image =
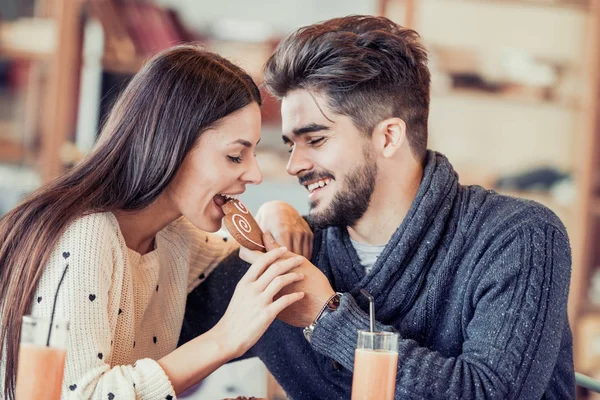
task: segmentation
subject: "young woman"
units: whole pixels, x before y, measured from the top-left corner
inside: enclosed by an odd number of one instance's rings
[[[220,228],[224,198],[242,193],[248,184],[259,184],[262,178],[253,151],[260,138],[260,93],[252,80],[244,71],[217,55],[186,44],[156,55],[132,80],[112,110],[93,153],[65,175],[37,191],[0,220],[0,344],[4,344],[1,363],[0,397],[13,399],[22,315],[51,316],[57,286],[65,274],[56,301],[56,318],[70,320],[69,343],[63,385],[63,397],[103,399],[170,399],[208,375],[224,363],[241,355],[256,342],[280,311],[303,297],[302,291],[272,299],[286,285],[303,279],[303,274],[288,272],[301,263],[301,257],[279,259],[286,249],[271,250],[254,263],[239,283],[225,315],[212,330],[176,349],[187,293],[202,281],[237,245],[211,233]]]

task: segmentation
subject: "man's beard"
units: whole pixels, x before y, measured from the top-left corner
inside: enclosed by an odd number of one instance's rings
[[[344,185],[334,196],[328,208],[319,212],[310,212],[308,218],[312,227],[318,229],[322,229],[328,226],[353,226],[364,214],[368,208],[375,186],[377,174],[377,166],[373,156],[369,149],[365,149],[365,163],[351,171],[344,179]],[[318,201],[310,204],[311,211],[318,205]]]

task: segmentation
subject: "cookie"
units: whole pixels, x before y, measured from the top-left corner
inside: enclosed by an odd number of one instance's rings
[[[262,240],[262,231],[251,214],[242,202],[236,199],[228,199],[221,207],[225,214],[224,221],[225,227],[235,240],[241,245],[251,250],[255,250],[267,252]]]

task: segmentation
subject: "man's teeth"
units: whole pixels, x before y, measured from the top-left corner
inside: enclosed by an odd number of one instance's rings
[[[315,189],[323,187],[327,185],[331,182],[331,179],[327,178],[328,179],[323,179],[316,182],[310,184],[306,186],[307,189],[311,194]]]

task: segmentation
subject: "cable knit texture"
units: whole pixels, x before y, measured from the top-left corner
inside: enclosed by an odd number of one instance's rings
[[[68,227],[53,252],[41,278],[33,304],[32,314],[47,317],[51,315],[55,291],[66,265],[69,266],[57,300],[56,318],[70,320],[70,327],[62,399],[174,399],[176,396],[167,376],[156,361],[174,350],[177,344],[183,318],[187,293],[203,281],[223,258],[237,247],[232,241],[226,242],[222,237],[200,231],[182,217],[157,233],[154,251],[143,255],[127,248],[115,216],[111,213],[98,213],[79,218]]]
[[[552,212],[535,202],[503,196],[477,186],[462,186],[445,156],[429,151],[421,184],[412,206],[367,276],[344,227],[332,227],[316,233],[313,261],[328,277],[334,289],[344,293],[338,310],[324,317],[317,325],[309,345],[300,330],[277,320],[247,356],[259,355],[293,400],[350,398],[357,330],[368,329],[368,302],[358,292],[363,287],[375,297],[377,329],[398,331],[400,335],[395,399],[575,399],[571,331],[566,317],[571,264],[570,246],[564,226]],[[202,307],[218,308],[220,292],[210,288],[219,287],[221,293],[230,293],[245,267],[230,257],[227,267],[220,268],[189,296],[182,342],[204,331],[213,323],[202,319]]]

